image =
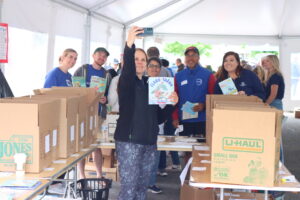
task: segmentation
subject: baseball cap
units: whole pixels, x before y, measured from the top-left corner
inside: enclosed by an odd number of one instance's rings
[[[98,52],[102,52],[106,53],[107,57],[108,56],[110,55],[108,51],[104,48],[103,47],[99,47],[95,49],[94,54]]]
[[[119,64],[119,60],[116,58],[113,59],[113,64]]]
[[[184,55],[185,55],[190,51],[192,51],[198,54],[199,56],[199,52],[198,48],[194,47],[195,46],[191,46],[187,48],[186,49]]]

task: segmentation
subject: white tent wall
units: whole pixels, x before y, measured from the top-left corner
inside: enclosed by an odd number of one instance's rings
[[[111,46],[119,57],[122,40],[122,27],[114,23],[104,22],[99,17],[91,16],[92,21],[101,23],[110,28],[109,33],[106,28],[98,30],[98,28],[91,28],[88,19],[89,15],[89,11],[75,6],[62,5],[51,0],[1,0],[2,5],[1,14],[1,22],[9,24],[9,63],[4,65],[4,71],[8,81],[16,97],[17,96],[32,94],[32,89],[43,87],[46,73],[50,70],[58,65],[58,59],[64,49],[69,48],[73,48],[79,53],[76,65],[69,71],[72,73],[83,63],[90,62],[90,41],[102,41],[109,49]],[[92,40],[89,39],[93,36]],[[97,27],[95,24],[93,27]]]
[[[291,80],[292,76],[291,69],[292,64],[291,61],[291,55],[294,53],[300,53],[300,38],[296,39],[283,39],[281,40],[280,51],[280,62],[282,71],[284,76],[285,84],[285,98],[283,99],[284,109],[285,110],[294,110],[295,107],[300,107],[300,98],[298,99],[292,99],[292,84]],[[298,93],[300,89],[300,87],[299,86],[298,89]],[[299,81],[300,83],[300,77],[298,77]]]

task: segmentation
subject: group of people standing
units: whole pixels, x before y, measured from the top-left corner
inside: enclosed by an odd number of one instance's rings
[[[120,112],[114,137],[116,145],[116,151],[119,169],[121,188],[118,199],[121,200],[146,199],[147,187],[155,185],[155,179],[158,167],[159,158],[157,150],[157,137],[159,130],[159,124],[168,122],[174,130],[182,123],[184,131],[179,134],[184,136],[199,135],[205,136],[205,99],[207,94],[223,94],[218,83],[230,77],[233,81],[240,95],[254,95],[272,106],[282,110],[282,99],[284,95],[284,79],[280,71],[278,57],[273,55],[267,56],[262,59],[262,65],[267,73],[266,80],[263,84],[255,73],[241,66],[239,55],[234,52],[228,52],[224,55],[221,69],[217,76],[201,66],[199,50],[195,47],[190,47],[185,50],[185,67],[176,73],[174,80],[175,84],[175,92],[169,97],[174,105],[148,105],[148,77],[154,77],[166,72],[158,55],[152,55],[151,50],[146,52],[142,49],[135,47],[135,40],[141,38],[137,35],[143,32],[142,28],[134,26],[130,28],[124,50],[123,61],[121,73],[112,79],[110,86],[105,95],[99,100],[100,106],[99,114],[108,100],[114,102],[114,110]],[[77,55],[76,50],[66,49],[59,59],[60,65],[48,73],[44,87],[61,86],[71,86],[71,74],[67,71],[76,64]],[[75,73],[76,76],[85,76],[88,88],[91,76],[107,77],[109,86],[111,75],[102,67],[110,53],[102,47],[96,49],[93,55],[94,63],[81,66]],[[199,115],[192,118],[185,118],[181,108],[188,101],[194,104],[193,111]],[[101,164],[101,149],[93,153],[97,168],[97,176],[102,177]],[[81,178],[84,178],[84,163],[80,163]]]

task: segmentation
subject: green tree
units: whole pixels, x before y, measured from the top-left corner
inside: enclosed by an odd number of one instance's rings
[[[257,56],[255,55],[262,54],[272,54],[278,56],[279,54],[279,52],[277,51],[252,51],[251,50],[250,57],[254,58]]]
[[[172,43],[167,43],[164,48],[164,50],[166,53],[170,53],[174,55],[181,56],[185,55],[184,54],[185,49],[190,46],[194,46],[198,48],[199,50],[200,55],[204,55],[208,57],[212,56],[211,55],[210,51],[212,48],[212,46],[210,45],[205,44],[201,43],[187,44],[183,44],[177,41]]]

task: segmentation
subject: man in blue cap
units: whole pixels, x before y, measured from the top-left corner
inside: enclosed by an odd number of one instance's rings
[[[179,123],[183,125],[183,132],[180,133],[180,135],[187,136],[192,136],[199,135],[205,137],[205,123],[206,119],[205,106],[206,94],[213,94],[214,87],[215,83],[215,78],[212,73],[208,70],[202,67],[199,62],[200,58],[199,51],[196,47],[192,46],[185,49],[185,60],[186,68],[176,74],[175,79],[175,89],[179,97],[178,109],[173,113],[173,124],[176,128],[179,124]],[[193,105],[191,109],[194,112],[193,115],[188,115],[181,110],[188,105]]]

